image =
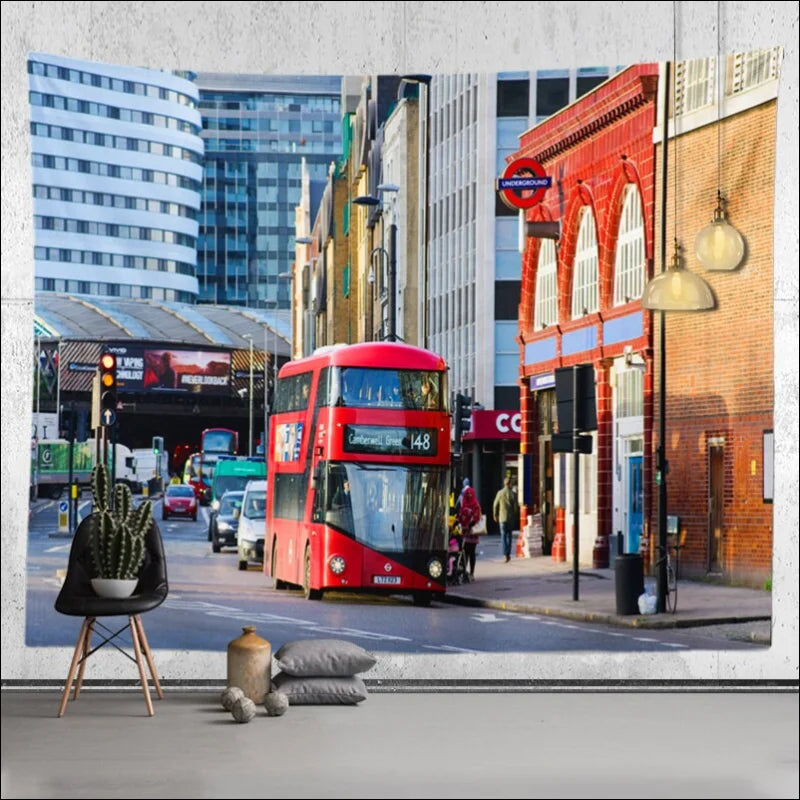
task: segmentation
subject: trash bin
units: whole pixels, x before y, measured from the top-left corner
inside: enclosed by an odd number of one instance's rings
[[[615,560],[616,614],[621,615],[628,615],[639,614],[638,598],[644,591],[643,559],[640,553],[619,554]]]

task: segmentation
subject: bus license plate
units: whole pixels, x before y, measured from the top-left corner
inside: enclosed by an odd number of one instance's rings
[[[373,584],[392,585],[401,584],[401,577],[393,575],[374,575],[373,578]]]

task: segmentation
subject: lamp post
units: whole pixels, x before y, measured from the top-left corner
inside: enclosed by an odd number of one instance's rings
[[[662,268],[661,273],[651,279],[645,287],[641,304],[646,309],[662,311],[659,338],[659,408],[658,445],[656,457],[656,477],[658,485],[658,538],[657,613],[663,613],[666,609],[666,590],[667,576],[666,561],[667,539],[667,476],[669,467],[666,455],[666,358],[665,311],[698,311],[713,308],[714,298],[708,285],[701,278],[682,268],[678,242],[675,238],[673,258],[668,268],[666,264],[667,206],[667,174],[669,102],[670,66],[668,61],[665,66],[662,150],[660,253]]]
[[[396,250],[397,226],[394,222],[394,213],[392,214],[393,220],[389,230],[388,275],[388,284],[387,291],[388,299],[389,331],[387,337],[389,341],[396,341]],[[382,183],[377,186],[380,197],[369,195],[359,196],[353,199],[354,204],[366,206],[378,206],[381,219],[381,246],[373,249],[370,254],[370,269],[372,272],[372,261],[375,252],[386,253],[383,243],[384,222],[383,217],[383,193],[396,193],[400,191],[401,186],[391,183]]]
[[[253,367],[253,340],[252,335],[248,333],[244,333],[242,337],[249,340],[249,426],[248,449],[248,456],[252,456],[253,430],[253,380],[254,376]]]

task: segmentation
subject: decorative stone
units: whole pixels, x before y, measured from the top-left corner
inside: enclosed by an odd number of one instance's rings
[[[272,691],[265,696],[264,705],[268,716],[280,716],[285,713],[289,706],[289,701],[287,696],[283,693],[279,691]]]
[[[231,710],[233,717],[237,722],[246,723],[250,721],[256,714],[256,706],[254,702],[245,696],[239,698],[235,701]]]
[[[221,693],[220,700],[223,707],[226,711],[231,711],[235,702],[239,699],[245,696],[243,690],[236,686],[227,688]]]
[[[242,635],[229,643],[227,649],[227,686],[239,686],[247,698],[258,704],[262,704],[270,687],[272,654],[270,643],[257,635],[254,626],[244,626]]]

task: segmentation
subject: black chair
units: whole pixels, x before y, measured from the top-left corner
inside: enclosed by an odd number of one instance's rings
[[[168,596],[168,588],[165,553],[159,529],[154,520],[145,538],[145,556],[135,594],[126,598],[107,598],[98,596],[90,583],[94,573],[90,544],[92,518],[87,516],[79,525],[73,538],[66,577],[55,603],[55,610],[62,614],[84,617],[62,697],[58,717],[64,714],[76,669],[80,664],[73,699],[77,701],[83,680],[87,659],[104,645],[109,643],[137,664],[147,709],[150,716],[154,715],[144,663],[146,659],[159,700],[164,698],[140,615],[160,605]],[[111,616],[128,616],[128,623],[114,633],[97,618]],[[134,657],[112,641],[130,627]],[[92,649],[91,641],[97,627],[103,628],[110,636],[98,631],[103,641]]]

